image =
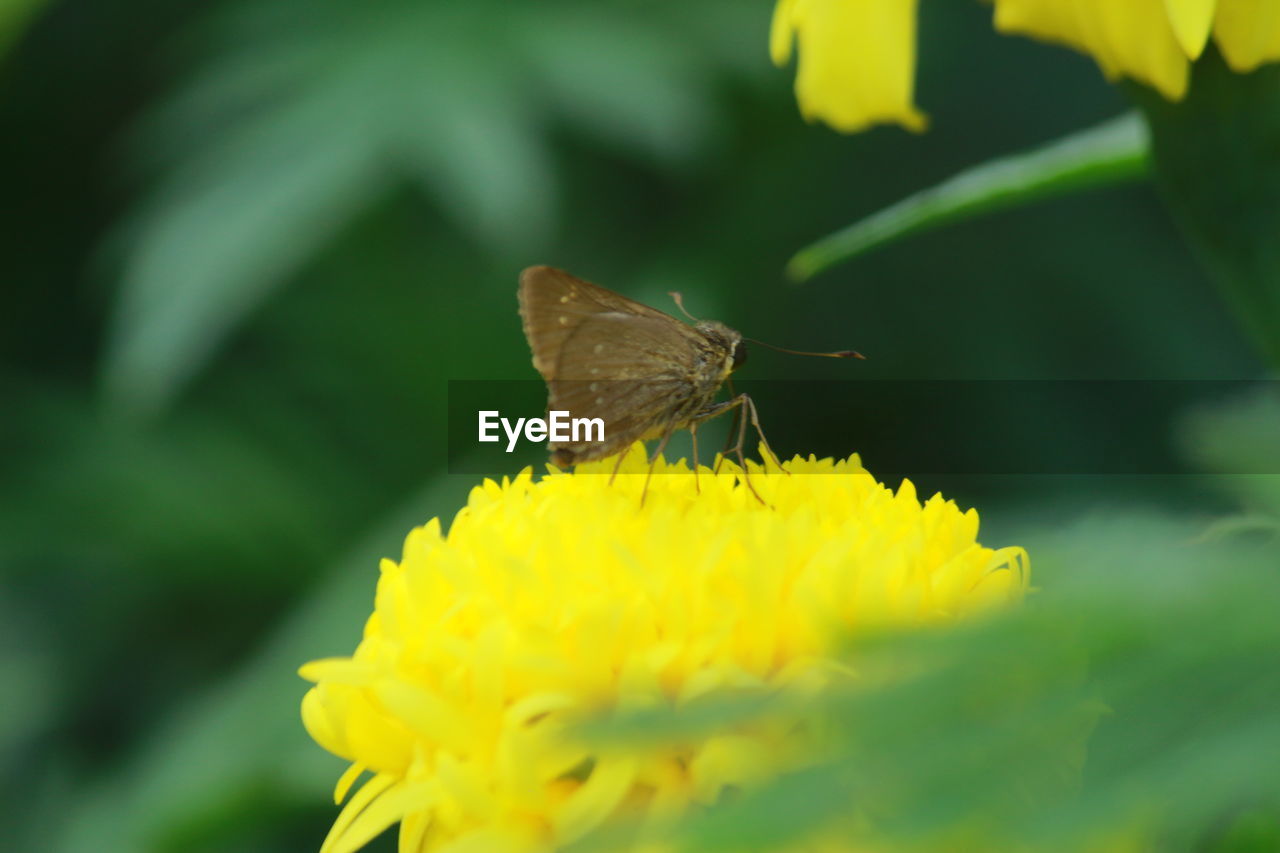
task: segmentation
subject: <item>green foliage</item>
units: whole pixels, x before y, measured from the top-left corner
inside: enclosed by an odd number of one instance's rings
[[[1223,519],[1209,533],[1213,535],[1239,530],[1264,533],[1280,530],[1280,427],[1280,393],[1273,387],[1268,391],[1206,407],[1189,413],[1178,426],[1177,437],[1188,456],[1204,469],[1219,472],[1213,481],[1223,490],[1239,498],[1243,504],[1244,514]]]
[[[0,642],[0,827],[7,850],[314,851],[336,813],[328,796],[341,764],[308,741],[298,721],[299,662],[352,649],[372,595],[378,556],[394,555],[410,526],[457,509],[470,478],[447,475],[445,379],[535,379],[514,308],[517,269],[551,262],[658,305],[676,287],[695,308],[762,339],[808,349],[856,346],[870,354],[859,379],[1253,376],[1259,367],[1143,184],[964,221],[832,269],[822,287],[782,289],[778,272],[797,244],[857,209],[872,210],[929,180],[1115,114],[1123,104],[1086,60],[996,36],[980,3],[939,4],[923,34],[921,90],[936,121],[922,137],[886,130],[843,138],[799,120],[789,78],[767,61],[768,6],[729,0],[556,0],[520,3],[63,0],[24,32],[0,76],[0,134],[6,141],[0,235]],[[1253,474],[1236,478],[915,478],[983,510],[984,541],[1031,546],[1042,610],[1063,595],[1055,579],[1098,560],[1121,572],[1124,554],[1162,554],[1210,535],[1193,553],[1253,560],[1240,538],[1264,539],[1275,526],[1276,484]],[[760,413],[779,451],[859,450],[870,437],[898,436],[893,412],[867,412],[853,383],[821,422],[801,423],[778,408]],[[1275,433],[1273,417],[1243,406],[1203,412],[1178,434],[1207,470],[1247,472]],[[1063,410],[1051,435],[1027,437],[1047,455],[1110,452],[1105,410]],[[1276,810],[1242,803],[1221,819],[1224,849],[1274,849]],[[1012,412],[976,399],[968,416],[940,427],[931,440],[954,451]],[[898,652],[964,666],[994,652],[976,634],[954,648],[906,638]],[[805,378],[847,366],[752,354],[750,376]],[[1100,505],[1118,518],[1106,531],[1068,521]],[[881,709],[847,697],[858,718],[874,726]],[[905,784],[885,794],[910,803],[919,789]],[[1219,596],[1222,626],[1232,626],[1236,607]],[[902,702],[907,683],[890,683],[886,702]],[[783,820],[764,828],[775,838],[795,830]],[[1188,689],[1189,708],[1203,709],[1206,696]],[[795,807],[831,809],[822,797]]]
[[[165,166],[158,186],[121,237],[124,270],[104,371],[108,399],[131,412],[147,414],[166,406],[233,330],[369,206],[400,184],[420,186],[465,231],[489,251],[514,258],[547,241],[560,218],[559,183],[547,136],[561,126],[636,155],[678,165],[705,146],[715,130],[718,109],[711,96],[715,54],[671,53],[665,46],[683,36],[674,21],[723,19],[727,6],[718,3],[685,15],[626,6],[587,9],[565,2],[513,7],[491,0],[462,4],[390,2],[371,10],[363,3],[268,0],[230,10],[217,31],[210,60],[150,116],[136,135],[135,149]]]
[[[0,56],[5,52],[12,43],[18,39],[24,29],[45,4],[46,0],[0,0]]]
[[[938,185],[916,193],[802,249],[788,262],[787,271],[792,280],[804,281],[818,273],[903,237],[992,211],[1024,205],[1030,202],[1143,177],[1147,171],[1147,130],[1137,115],[1127,114],[1086,130],[1076,132],[1025,153],[1003,157],[965,170]]]
[[[246,834],[249,822],[267,828],[301,806],[329,803],[333,781],[343,769],[342,762],[316,749],[299,722],[299,699],[306,686],[295,673],[301,661],[330,654],[348,653],[359,640],[359,629],[370,608],[378,558],[393,551],[408,530],[431,515],[446,515],[464,500],[471,479],[443,477],[392,512],[363,541],[328,567],[325,578],[291,618],[277,627],[255,655],[221,683],[206,686],[198,702],[171,717],[166,725],[148,734],[129,764],[87,791],[64,814],[54,835],[42,847],[60,853],[88,853],[102,849],[155,850],[225,849],[223,835],[231,830]]]
[[[1168,202],[1243,326],[1274,367],[1280,367],[1280,242],[1275,235],[1280,234],[1280,68],[1273,64],[1245,76],[1232,72],[1212,45],[1195,65],[1187,99],[1174,105],[1140,89],[1134,92],[1151,126],[1154,172]]]
[[[1150,131],[1133,114],[1075,133],[1039,149],[968,168],[947,181],[910,196],[800,250],[787,264],[788,275],[797,282],[903,237],[986,212],[1147,175],[1150,166],[1171,207],[1240,321],[1273,366],[1280,365],[1280,247],[1280,153],[1280,68],[1270,65],[1248,75],[1232,72],[1212,45],[1195,65],[1188,97],[1173,103],[1146,87],[1131,84],[1128,89],[1141,107]]]
[[[715,808],[675,829],[690,851],[774,850],[812,835],[836,833],[854,848],[906,850],[1012,849],[1077,851],[1127,845],[1164,850],[1265,850],[1280,842],[1280,762],[1280,668],[1275,665],[1280,643],[1280,538],[1274,529],[1260,537],[1243,533],[1192,543],[1200,524],[1129,511],[1043,532],[1031,542],[1037,591],[1023,608],[960,629],[867,638],[851,645],[845,662],[855,674],[852,685],[802,709],[804,719],[829,731],[819,762]],[[656,713],[595,728],[594,735],[660,741],[720,730],[754,716],[778,713],[777,704],[755,700],[674,714]],[[1227,414],[1225,421],[1239,423],[1247,407],[1253,426],[1280,433],[1273,400],[1266,400]],[[586,849],[615,849],[607,837]]]

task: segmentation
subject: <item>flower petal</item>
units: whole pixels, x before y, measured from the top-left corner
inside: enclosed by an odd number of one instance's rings
[[[1166,9],[1174,34],[1186,55],[1194,60],[1200,56],[1207,41],[1214,19],[1214,13],[1218,0],[1164,0]]]
[[[408,813],[420,811],[430,805],[430,784],[421,782],[415,783],[397,782],[374,796],[337,837],[326,839],[327,848],[323,847],[321,853],[353,853],[367,844],[390,826],[399,821]]]
[[[361,764],[357,762],[351,764],[349,768],[341,775],[335,786],[334,793],[334,801],[335,805],[340,805],[349,792],[351,787],[366,768]]]
[[[776,6],[772,20],[770,38],[770,52],[772,60],[778,66],[784,65],[790,60],[796,27],[794,14],[800,0],[779,0]]]
[[[1228,64],[1236,72],[1252,71],[1262,64],[1280,59],[1280,0],[1219,0],[1215,21],[1214,32],[1215,40]]]
[[[627,759],[614,759],[599,762],[585,783],[568,798],[556,819],[556,837],[563,842],[571,842],[597,826],[617,807],[629,789],[636,774],[635,762]]]
[[[776,9],[772,47],[775,61],[786,61],[792,30],[798,35],[800,54],[795,87],[801,111],[807,120],[821,120],[841,132],[854,132],[879,123],[896,123],[917,131],[925,128],[926,118],[913,104],[916,43],[917,0],[783,0]]]
[[[676,816],[788,768],[808,754],[811,732],[791,715],[738,727],[730,736],[620,754],[571,735],[578,718],[612,710],[668,706],[725,694],[810,696],[839,674],[841,638],[868,629],[956,619],[1020,599],[1026,590],[1021,549],[992,550],[978,543],[979,517],[937,496],[922,504],[909,481],[895,491],[876,481],[856,460],[792,459],[783,477],[752,466],[759,501],[744,487],[738,467],[703,468],[697,481],[684,462],[662,462],[645,502],[647,456],[637,443],[611,483],[612,460],[475,489],[443,539],[434,523],[407,537],[401,562],[384,562],[372,615],[356,653],[303,668],[316,683],[303,700],[303,723],[322,746],[354,762],[334,792],[340,799],[364,767],[374,774],[345,804],[325,845],[326,853],[348,853],[400,819],[401,853],[520,853],[561,848],[605,822]]]
[[[390,774],[378,774],[366,782],[356,793],[339,814],[322,844],[320,853],[338,853],[358,849],[359,844],[354,847],[348,845],[346,841],[351,826],[367,808],[389,790],[396,785],[396,777]]]
[[[1049,41],[1065,44],[1092,55],[1108,78],[1126,76],[1150,85],[1171,100],[1179,100],[1185,95],[1189,72],[1189,61],[1175,33],[1163,0],[1074,0],[996,0],[995,25],[1000,32],[1023,34]]]

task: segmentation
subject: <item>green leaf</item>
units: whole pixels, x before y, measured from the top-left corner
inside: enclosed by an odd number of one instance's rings
[[[46,4],[47,0],[0,0],[0,54],[4,53],[21,35],[39,10]]]
[[[521,48],[532,70],[552,99],[550,106],[579,128],[606,143],[645,156],[679,164],[705,148],[704,142],[714,136],[721,112],[709,84],[715,78],[702,55],[702,44],[689,44],[678,50],[680,32],[640,18],[627,27],[619,27],[616,9],[576,8],[571,21],[539,9],[521,19]]]
[[[1131,92],[1146,114],[1151,130],[1153,172],[1170,206],[1243,326],[1272,365],[1280,367],[1280,224],[1280,65],[1270,64],[1249,75],[1231,72],[1212,43],[1193,69],[1190,89],[1185,100],[1174,104],[1141,87],[1132,87]]]
[[[712,808],[693,810],[674,830],[687,851],[784,850],[815,832],[842,839],[841,849],[969,850],[990,849],[1050,850],[1137,849],[1203,849],[1241,808],[1259,807],[1274,814],[1280,766],[1257,758],[1280,751],[1280,672],[1273,660],[1280,645],[1278,543],[1227,540],[1191,545],[1197,526],[1130,511],[1045,531],[1027,543],[1036,563],[1037,592],[1022,606],[967,624],[874,638],[851,645],[846,662],[853,679],[811,699],[801,718],[823,740],[811,763],[750,790],[728,792]],[[623,720],[614,733],[640,746],[656,736],[684,744],[684,732],[703,730],[709,721],[702,710],[680,710]],[[721,704],[723,731],[738,731],[753,712],[765,720],[777,711],[755,698]],[[583,844],[581,850],[626,848]],[[772,727],[797,716],[787,711]]]
[[[1211,481],[1244,504],[1249,514],[1219,521],[1205,535],[1235,534],[1250,531],[1266,533],[1269,521],[1273,534],[1280,528],[1280,387],[1268,382],[1258,389],[1234,399],[1193,410],[1181,418],[1175,433],[1175,438],[1186,456],[1203,470],[1219,472]]]
[[[327,108],[323,98],[264,119],[187,169],[149,216],[134,225],[136,244],[126,263],[107,348],[103,380],[108,397],[116,406],[135,414],[148,414],[160,408],[203,364],[221,341],[381,189],[374,163],[374,150],[358,119],[343,128],[326,129],[317,121]],[[311,141],[299,149],[292,140],[311,135]]]
[[[379,557],[399,554],[399,543],[412,527],[426,522],[433,514],[445,518],[463,501],[475,478],[460,475],[439,477],[374,526],[369,535],[348,554],[336,558],[329,577],[240,670],[214,684],[166,723],[156,726],[148,741],[131,753],[130,761],[100,783],[71,797],[56,827],[43,827],[42,848],[62,853],[87,851],[190,849],[207,813],[249,808],[244,792],[268,790],[276,803],[330,804],[329,791],[346,764],[310,741],[301,723],[299,706],[308,685],[295,674],[302,662],[330,655],[349,654],[372,605]],[[203,831],[224,831],[248,819],[244,816],[207,827]],[[183,845],[171,844],[175,836],[187,839]],[[222,849],[216,842],[200,849]]]
[[[822,271],[905,236],[978,215],[1047,198],[1143,177],[1147,169],[1147,132],[1138,114],[1127,114],[1024,153],[1008,156],[965,170],[942,183],[908,197],[802,249],[788,262],[787,273],[793,280],[803,281]]]
[[[419,187],[437,203],[441,214],[491,252],[514,259],[547,244],[558,221],[558,182],[550,142],[560,123],[666,167],[679,167],[706,150],[719,128],[714,81],[725,72],[700,54],[697,44],[680,44],[679,27],[639,7],[602,14],[580,2],[553,2],[516,10],[494,0],[464,4],[309,4],[296,0],[266,0],[232,8],[219,19],[213,59],[139,125],[133,144],[135,164],[157,174],[156,189],[128,227],[115,237],[123,275],[102,369],[108,403],[142,417],[160,410],[208,363],[226,339],[360,213],[402,184]],[[733,35],[752,21],[723,3],[717,15]]]

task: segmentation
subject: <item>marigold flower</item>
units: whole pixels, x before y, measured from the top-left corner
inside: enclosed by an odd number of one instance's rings
[[[1232,70],[1243,73],[1280,58],[1280,0],[994,0],[996,29],[1065,44],[1093,56],[1109,80],[1126,76],[1151,86],[1171,100],[1182,100],[1187,90],[1190,63],[1201,55],[1211,35]],[[800,43],[800,56],[796,80],[797,99],[805,119],[820,119],[839,131],[852,132],[883,121],[897,123],[915,131],[924,128],[924,119],[913,103],[917,0],[779,0],[775,8],[770,47],[776,65],[789,61],[793,39]]]
[[[1021,33],[1065,44],[1092,55],[1108,78],[1129,77],[1152,86],[1171,100],[1182,100],[1187,90],[1190,63],[1201,55],[1211,34],[1231,69],[1247,73],[1263,63],[1280,59],[1280,0],[1042,0],[995,0],[995,27],[1002,32]]]
[[[839,131],[851,133],[879,123],[897,123],[916,131],[925,129],[926,118],[914,105],[917,0],[779,0],[774,13],[770,43],[773,61],[780,66],[790,61],[793,40],[800,42],[795,88],[797,100],[805,120],[820,119]]]
[[[531,471],[475,488],[446,535],[436,519],[408,534],[401,562],[383,561],[372,614],[354,656],[309,662],[300,673],[315,683],[302,702],[303,723],[319,745],[352,763],[334,791],[339,803],[364,771],[374,774],[343,808],[324,844],[325,853],[352,852],[399,820],[401,851],[551,851],[612,819],[666,819],[714,803],[725,790],[766,778],[800,755],[800,721],[758,725],[651,752],[612,752],[575,741],[568,733],[573,723],[590,715],[655,706],[673,707],[734,692],[817,691],[849,671],[834,659],[843,641],[861,631],[951,622],[1021,599],[1027,584],[1027,557],[1019,547],[994,550],[977,543],[978,515],[938,496],[921,503],[907,480],[895,493],[863,470],[856,456],[840,461],[796,458],[783,464],[790,476],[751,465],[752,482],[764,503],[742,486],[740,469],[726,462],[719,474],[700,468],[697,485],[686,463],[660,461],[641,504],[647,462],[637,444],[611,484],[612,459],[534,480]]]

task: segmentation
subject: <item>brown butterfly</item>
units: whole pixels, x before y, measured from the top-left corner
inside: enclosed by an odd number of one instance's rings
[[[695,476],[697,468],[697,425],[733,409],[739,430],[735,452],[745,471],[742,449],[746,427],[745,411],[769,455],[778,461],[763,434],[754,402],[744,392],[724,401],[714,400],[721,386],[746,361],[746,338],[720,322],[696,320],[692,327],[671,316],[549,266],[533,266],[521,272],[518,295],[523,327],[533,354],[533,364],[548,385],[549,410],[569,411],[574,418],[600,418],[604,424],[604,440],[550,443],[551,462],[562,467],[619,455],[619,467],[622,453],[638,440],[661,439],[650,459],[650,469],[674,432],[687,427],[692,435]],[[852,350],[829,353],[795,353],[828,357],[864,357]],[[671,293],[682,312],[681,294]]]

